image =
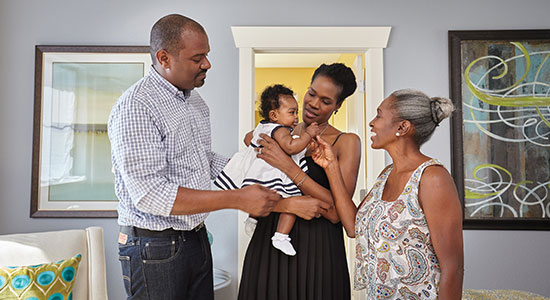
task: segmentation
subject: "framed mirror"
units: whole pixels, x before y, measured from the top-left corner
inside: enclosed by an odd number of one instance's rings
[[[112,107],[122,93],[146,74],[151,64],[148,46],[44,46],[40,45],[36,47],[33,152],[31,199],[31,217],[117,217],[116,208],[118,202],[114,190],[114,176],[111,170],[110,145],[107,133],[107,122]]]

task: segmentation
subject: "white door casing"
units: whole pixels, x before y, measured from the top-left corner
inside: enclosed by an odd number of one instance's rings
[[[354,200],[358,204],[361,200],[358,194],[366,187],[371,187],[374,181],[385,165],[383,151],[374,151],[370,146],[370,133],[368,137],[367,123],[376,115],[376,108],[384,98],[383,63],[383,50],[387,45],[391,27],[264,27],[232,26],[231,28],[236,46],[239,50],[239,127],[238,136],[242,137],[254,127],[254,54],[262,53],[364,53],[365,61],[365,77],[358,90],[365,93],[364,101],[348,101],[348,130],[361,136],[363,154],[361,168]],[[244,230],[244,221],[247,217],[247,213],[239,212],[238,217],[238,284],[240,280],[244,258],[249,239]],[[245,147],[244,143],[239,143],[240,150]],[[354,269],[350,268],[350,274]]]

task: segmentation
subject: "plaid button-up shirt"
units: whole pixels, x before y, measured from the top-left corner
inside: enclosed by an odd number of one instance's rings
[[[196,90],[180,91],[160,75],[151,67],[149,74],[128,89],[118,100],[111,112],[108,124],[108,133],[111,144],[112,163],[115,175],[115,192],[119,200],[118,209],[118,224],[154,230],[173,228],[179,230],[190,230],[202,222],[208,213],[176,216],[170,215],[177,194],[178,186],[200,190],[209,190],[212,181],[224,167],[228,159],[211,151],[211,137],[209,113],[208,107]]]

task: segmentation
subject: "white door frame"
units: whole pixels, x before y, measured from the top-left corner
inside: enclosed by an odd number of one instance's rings
[[[359,88],[364,88],[365,98],[365,104],[354,101],[348,102],[348,112],[364,112],[363,116],[355,114],[354,118],[361,120],[362,126],[355,126],[363,142],[362,148],[365,154],[363,160],[366,187],[371,187],[374,181],[385,165],[383,151],[373,151],[370,145],[370,140],[367,136],[367,124],[376,114],[376,108],[384,98],[383,50],[387,45],[391,27],[255,27],[231,26],[236,47],[239,49],[239,131],[238,136],[243,136],[254,128],[254,72],[255,68],[254,53],[365,53],[365,80]],[[239,211],[238,224],[238,283],[240,280],[244,258],[249,239],[244,232],[244,221],[248,215]],[[239,142],[239,148],[245,148],[243,144]]]

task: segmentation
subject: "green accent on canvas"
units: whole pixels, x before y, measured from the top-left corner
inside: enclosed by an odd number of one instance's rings
[[[470,74],[470,70],[474,64],[487,57],[480,57],[470,63],[464,73],[464,77],[469,90],[480,100],[491,105],[496,105],[508,107],[521,107],[544,106],[550,105],[550,97],[523,96],[517,97],[509,97],[489,95],[481,91],[471,82],[469,74]],[[521,78],[508,88],[511,89],[520,84],[527,76],[531,63],[530,55],[523,45],[517,42],[512,42],[512,44],[519,48],[525,58],[525,71]],[[508,71],[506,63],[500,57],[493,57],[499,60],[504,64],[505,68],[504,72],[497,76],[493,77],[493,79],[498,79],[503,77]]]
[[[500,193],[500,191],[498,191],[490,193],[484,193],[474,192],[467,190],[465,190],[465,198],[472,199],[480,199],[496,195]],[[512,180],[512,175],[509,171],[502,167],[494,164],[479,164],[473,171],[473,177],[478,180],[482,181],[476,174],[479,169],[491,167],[501,170],[510,176],[510,180]]]
[[[83,257],[79,254],[71,258],[54,263],[46,263],[38,265],[11,267],[0,266],[0,299],[35,299],[39,300],[62,299],[70,299],[72,295],[72,291],[81,258]]]
[[[550,57],[550,53],[546,55],[542,62],[537,69],[537,71],[535,77],[536,78],[538,78],[538,76],[541,70],[545,63],[548,59]],[[550,121],[544,117],[539,108],[537,106],[536,109],[537,113],[544,123],[550,128]]]
[[[519,182],[514,188],[513,191],[515,194],[517,190],[521,185],[528,183],[526,184],[532,184],[533,182],[534,181],[526,180],[524,181]]]

